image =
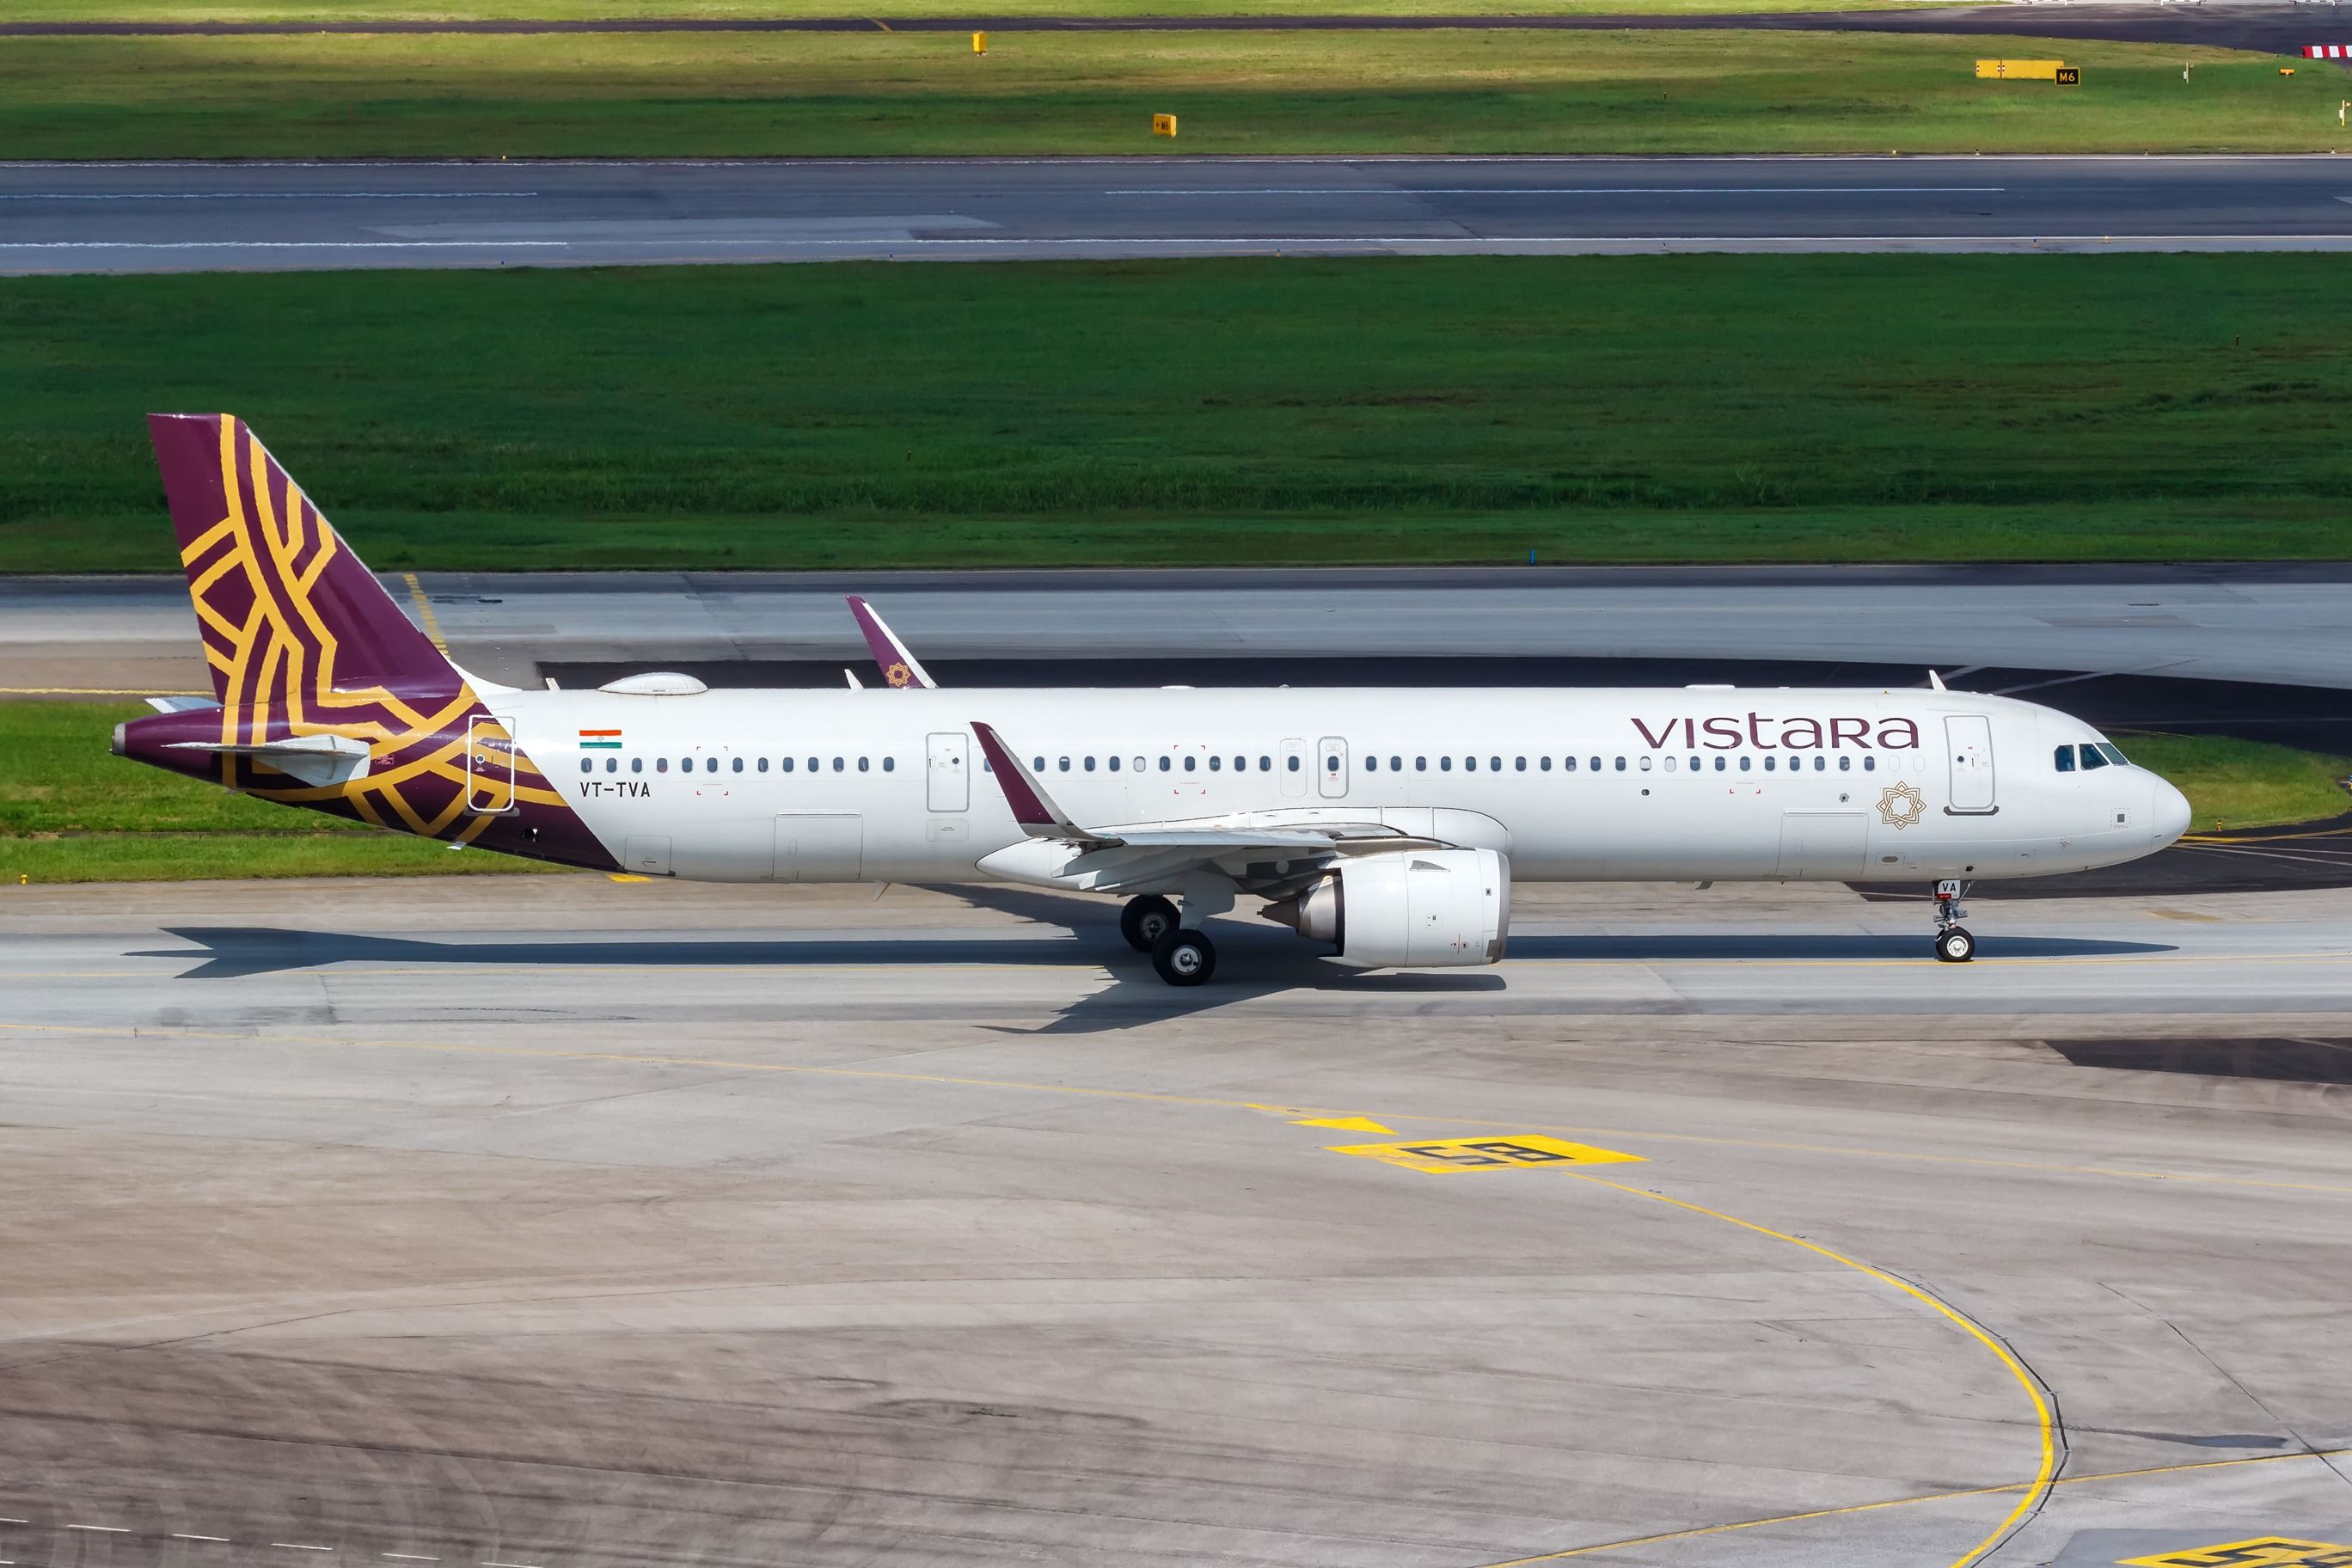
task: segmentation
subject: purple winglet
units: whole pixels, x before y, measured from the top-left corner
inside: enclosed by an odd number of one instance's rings
[[[1016,822],[1034,837],[1063,837],[1076,840],[1092,840],[1094,836],[1076,826],[1045,795],[1034,779],[988,723],[974,721],[971,725]]]

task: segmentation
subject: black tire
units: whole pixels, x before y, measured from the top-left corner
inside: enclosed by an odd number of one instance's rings
[[[1974,952],[1974,938],[1963,928],[1952,925],[1938,933],[1935,944],[1937,956],[1940,961],[1949,963],[1967,963],[1972,959]]]
[[[1119,919],[1119,928],[1124,940],[1138,952],[1148,955],[1153,953],[1160,939],[1180,925],[1180,914],[1175,905],[1168,899],[1156,895],[1146,895],[1130,900],[1123,908]]]
[[[1214,973],[1216,959],[1214,947],[1203,933],[1196,930],[1177,929],[1163,935],[1151,952],[1155,971],[1169,985],[1195,987],[1207,982]]]

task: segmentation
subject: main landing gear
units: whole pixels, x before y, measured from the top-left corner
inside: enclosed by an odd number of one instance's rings
[[[1119,931],[1130,946],[1150,957],[1156,973],[1170,985],[1192,986],[1205,984],[1213,975],[1216,961],[1214,946],[1201,930],[1182,928],[1179,910],[1171,900],[1158,895],[1148,895],[1130,900],[1121,911]]]
[[[1934,892],[1937,932],[1934,944],[1937,960],[1948,963],[1966,963],[1973,958],[1975,944],[1973,935],[1958,922],[1968,914],[1960,901],[1966,891],[1966,884],[1957,880],[1943,880],[1937,883]]]

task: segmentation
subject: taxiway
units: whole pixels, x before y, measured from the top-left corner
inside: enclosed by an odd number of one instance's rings
[[[2342,1542],[2352,1373],[2332,1342],[2352,1274],[2352,1155],[2342,1134],[2352,893],[1976,903],[1984,958],[1958,968],[1926,959],[1924,913],[1826,889],[1522,889],[1510,960],[1497,969],[1391,976],[1336,973],[1272,926],[1226,921],[1219,984],[1171,994],[1118,944],[1106,903],[1013,890],[709,889],[558,877],[0,890],[0,1244],[8,1258],[0,1373],[0,1536],[22,1560],[67,1561],[98,1530],[146,1562],[211,1563],[225,1551],[529,1564],[1118,1562],[1473,1565],[1538,1561],[1948,1563],[2012,1530],[2015,1560],[2075,1564],[2272,1534]],[[1425,1173],[1389,1146],[1554,1138],[1582,1156]]]

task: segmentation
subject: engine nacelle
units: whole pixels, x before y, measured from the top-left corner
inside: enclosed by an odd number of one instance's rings
[[[1266,907],[1265,915],[1312,940],[1334,942],[1341,962],[1362,968],[1454,966],[1493,963],[1502,958],[1508,933],[1509,869],[1507,858],[1489,849],[1394,851],[1347,861],[1302,893]]]

